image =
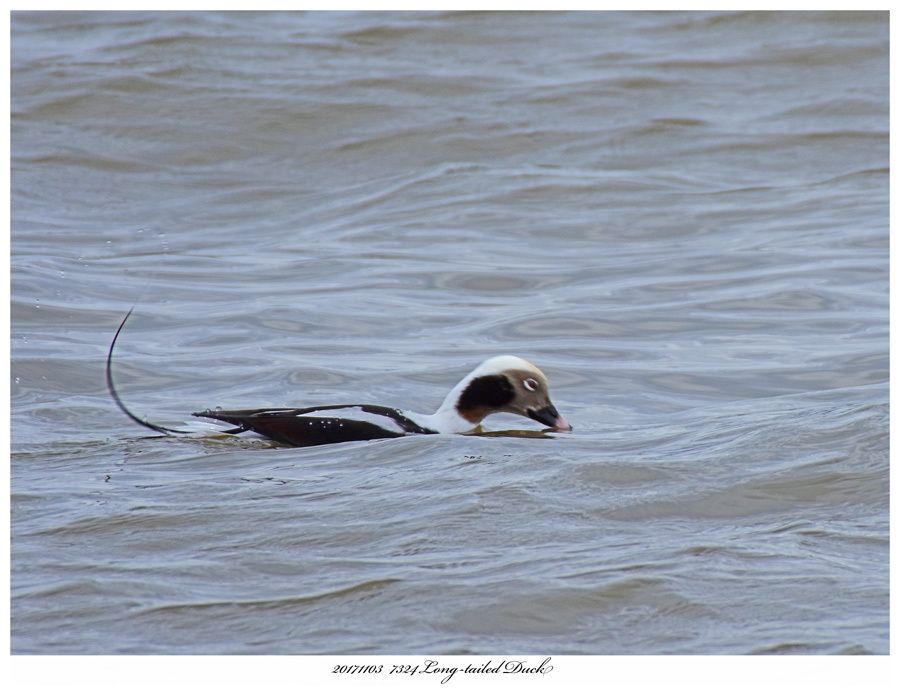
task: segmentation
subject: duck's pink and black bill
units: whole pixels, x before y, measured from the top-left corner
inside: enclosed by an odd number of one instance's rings
[[[572,428],[551,403],[549,405],[539,410],[528,410],[527,415],[532,419],[542,424],[552,428],[558,431],[571,431]]]

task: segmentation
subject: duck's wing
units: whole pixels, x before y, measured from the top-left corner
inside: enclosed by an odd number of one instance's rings
[[[208,410],[191,414],[229,423],[238,427],[225,432],[232,434],[252,431],[268,439],[292,446],[309,446],[350,441],[399,437],[412,433],[434,433],[416,423],[396,409],[369,405],[334,405],[329,406],[295,409],[286,408],[245,410]]]

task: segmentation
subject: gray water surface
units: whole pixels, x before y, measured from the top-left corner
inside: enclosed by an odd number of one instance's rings
[[[889,653],[888,13],[577,13],[15,14],[11,17],[11,647],[13,654],[232,653],[514,654]],[[104,363],[111,335],[133,302],[138,304],[120,339],[115,373],[123,397],[139,415],[179,428],[194,410],[362,402],[433,412],[456,381],[488,356],[511,353],[532,360],[548,374],[554,402],[575,430],[551,437],[426,436],[294,450],[228,438],[158,437],[122,416],[105,391]],[[540,430],[530,421],[497,415],[486,428]]]

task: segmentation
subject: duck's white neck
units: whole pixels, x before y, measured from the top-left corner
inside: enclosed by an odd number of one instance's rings
[[[430,415],[411,412],[404,412],[405,415],[424,427],[440,433],[466,433],[478,427],[479,423],[474,423],[462,417],[457,410],[456,406],[462,393],[474,377],[482,374],[481,370],[483,366],[479,366],[456,385],[448,394],[440,407],[435,413]]]
[[[423,427],[438,433],[450,434],[451,433],[465,433],[474,429],[479,426],[461,417],[452,404],[448,410],[442,406],[435,414],[430,415],[417,413],[409,411],[403,411],[404,415]]]
[[[464,380],[453,389],[447,396],[439,409],[433,414],[429,415],[406,411],[403,414],[422,426],[438,433],[465,433],[474,429],[479,425],[463,418],[455,408],[462,391],[468,382]]]

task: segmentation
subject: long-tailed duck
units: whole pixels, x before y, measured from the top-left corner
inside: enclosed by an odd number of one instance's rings
[[[528,417],[556,431],[569,431],[571,427],[550,401],[546,376],[535,366],[524,359],[507,355],[488,359],[471,372],[450,391],[440,408],[432,415],[366,404],[338,405],[307,408],[286,408],[243,410],[207,410],[196,412],[191,415],[222,421],[238,427],[223,431],[225,435],[251,431],[268,439],[292,446],[309,446],[349,441],[399,437],[412,434],[467,433],[476,429],[484,418],[494,413],[506,412]],[[130,310],[119,327],[110,346],[106,368],[107,385],[114,401],[124,414],[141,425],[161,433],[182,433],[186,431],[157,425],[140,418],[130,411],[118,395],[112,379],[112,356],[116,341],[130,314]]]

